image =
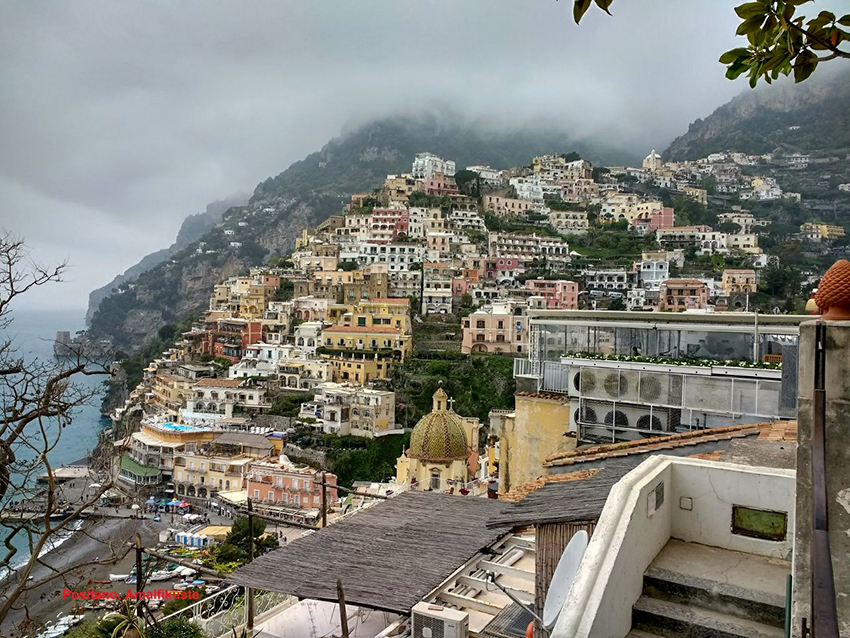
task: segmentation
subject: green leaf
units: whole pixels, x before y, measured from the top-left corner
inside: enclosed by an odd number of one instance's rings
[[[813,73],[817,66],[819,61],[817,55],[809,51],[804,51],[798,55],[793,67],[794,73],[794,78],[796,83],[804,81]]]
[[[611,15],[609,9],[610,5],[612,4],[613,0],[594,0],[596,5],[601,9],[610,15]]]
[[[741,18],[745,20],[758,16],[765,16],[768,7],[762,2],[749,2],[734,8],[736,13]]]
[[[719,58],[719,62],[723,64],[730,64],[739,58],[749,56],[750,52],[749,48],[742,47],[738,47],[740,48],[735,48],[726,52]]]
[[[573,10],[575,23],[579,24],[582,18],[589,8],[591,4],[591,0],[574,0],[574,8]]]
[[[850,27],[850,14],[848,14],[843,16],[839,19],[837,21],[839,25]]]
[[[758,31],[765,19],[764,15],[757,16],[747,19],[740,24],[736,32],[737,35],[746,35]]]
[[[728,79],[733,80],[737,78],[746,71],[750,66],[748,63],[744,62],[739,59],[739,60],[734,63],[728,67],[725,75]]]

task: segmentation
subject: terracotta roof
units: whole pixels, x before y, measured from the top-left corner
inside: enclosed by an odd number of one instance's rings
[[[328,328],[323,329],[323,334],[332,333],[369,333],[392,334],[399,334],[402,332],[399,329],[391,327],[380,326],[366,327],[354,326],[350,327],[340,326],[335,326]]]
[[[720,460],[720,457],[724,454],[725,450],[716,450],[711,452],[689,455],[690,458],[694,458],[706,460],[710,460],[715,461]]]
[[[545,475],[534,481],[523,483],[511,489],[510,491],[499,497],[502,500],[515,502],[520,500],[544,486],[550,484],[589,479],[596,475],[599,471],[599,467],[588,470],[582,470],[568,473]]]
[[[712,441],[727,440],[759,434],[759,438],[773,438],[773,440],[796,440],[796,421],[786,422],[758,423],[706,429],[638,440],[579,448],[568,452],[548,456],[543,463],[544,467],[562,466],[591,460],[613,458],[687,446]]]
[[[762,440],[797,441],[798,425],[797,421],[777,421],[772,423],[761,424],[761,432],[758,439]]]
[[[239,387],[243,380],[237,379],[226,379],[204,378],[196,381],[194,385],[198,387],[234,388]]]

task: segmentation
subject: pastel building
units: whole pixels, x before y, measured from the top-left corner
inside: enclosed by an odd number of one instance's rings
[[[256,504],[301,510],[320,510],[322,506],[322,482],[326,483],[326,507],[334,504],[338,501],[337,476],[329,472],[322,472],[304,465],[296,465],[290,462],[288,457],[282,456],[279,463],[267,462],[254,462],[247,477],[247,494]],[[316,518],[315,512],[310,518]]]
[[[496,301],[478,309],[463,320],[463,331],[461,351],[463,354],[478,353],[522,353],[525,349],[527,329],[527,319],[524,306],[512,301]]]
[[[708,307],[709,291],[705,283],[695,279],[668,279],[661,284],[659,299],[659,310],[664,311],[677,311],[693,309],[704,309]]]
[[[532,291],[534,295],[543,297],[545,301],[545,308],[550,309],[555,309],[566,310],[578,308],[578,285],[575,281],[539,279],[526,280],[526,288]]]

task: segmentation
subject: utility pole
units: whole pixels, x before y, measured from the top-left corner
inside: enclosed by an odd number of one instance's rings
[[[347,615],[343,588],[340,578],[337,581],[337,587],[339,606],[342,638],[350,638],[347,619]]]
[[[322,527],[324,529],[327,525],[327,505],[326,500],[327,496],[326,487],[326,475],[325,471],[322,471],[321,478],[321,505]]]
[[[247,614],[246,625],[246,631],[249,636],[253,634],[254,624],[254,590],[250,586],[247,590],[246,603]],[[249,563],[253,561],[254,557],[254,548],[253,511],[252,498],[247,498],[247,506],[248,510],[247,515],[249,531],[248,537]]]
[[[136,586],[135,588],[137,596],[136,609],[136,613],[140,618],[143,617],[143,609],[141,592],[143,587],[143,562],[142,557],[143,551],[141,535],[137,533],[135,537],[136,567]]]

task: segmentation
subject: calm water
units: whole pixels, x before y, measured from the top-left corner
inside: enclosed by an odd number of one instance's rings
[[[70,330],[73,336],[76,331],[84,328],[84,311],[67,312],[49,311],[40,312],[20,311],[13,308],[12,314],[13,322],[0,338],[10,337],[21,355],[28,361],[39,360],[53,360],[53,341],[58,330]],[[109,422],[101,417],[99,409],[100,400],[96,399],[90,404],[84,406],[75,413],[71,422],[64,431],[59,444],[50,452],[49,457],[54,467],[71,463],[84,457],[96,446],[99,432]],[[80,385],[89,388],[101,388],[106,376],[79,376],[76,382]],[[25,552],[16,556],[16,563],[28,556]],[[26,547],[22,539],[14,545],[20,549]],[[4,532],[0,528],[0,538]]]

